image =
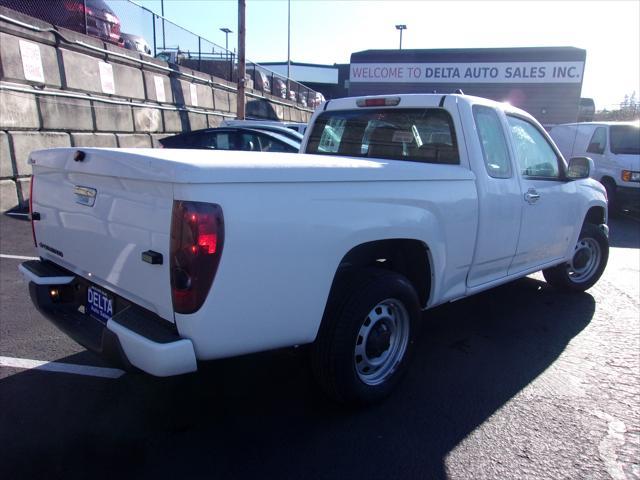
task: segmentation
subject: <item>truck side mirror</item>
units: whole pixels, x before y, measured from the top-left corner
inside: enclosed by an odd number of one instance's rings
[[[568,179],[573,180],[588,178],[595,169],[594,163],[592,159],[588,157],[574,157],[570,159],[568,167],[567,176]]]

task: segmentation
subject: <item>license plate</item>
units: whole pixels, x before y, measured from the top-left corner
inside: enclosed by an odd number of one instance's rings
[[[105,323],[111,319],[114,313],[114,300],[112,296],[94,286],[89,286],[87,290],[87,305],[88,313],[97,319]]]

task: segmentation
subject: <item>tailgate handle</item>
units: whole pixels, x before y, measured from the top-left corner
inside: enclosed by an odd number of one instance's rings
[[[163,263],[163,256],[161,253],[150,250],[143,252],[142,253],[142,261],[149,263],[153,265],[162,265]]]

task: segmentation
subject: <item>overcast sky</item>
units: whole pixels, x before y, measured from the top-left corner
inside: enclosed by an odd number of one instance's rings
[[[407,24],[403,37],[403,48],[450,48],[572,46],[588,50],[581,96],[594,98],[598,109],[615,107],[625,95],[634,92],[640,97],[640,0],[614,1],[487,1],[291,0],[291,61],[324,64],[349,63],[351,52],[371,49],[398,49],[399,39],[395,24]],[[287,61],[287,14],[288,4],[286,0],[247,0],[246,16],[247,28],[247,58],[254,61]],[[165,17],[220,45],[225,46],[225,34],[218,29],[226,26],[235,32],[229,35],[229,46],[232,51],[237,45],[237,0],[164,0]],[[134,25],[149,25],[149,20],[127,8],[120,7],[115,10],[121,18],[124,31],[135,30]],[[137,0],[141,5],[160,13],[161,0]]]

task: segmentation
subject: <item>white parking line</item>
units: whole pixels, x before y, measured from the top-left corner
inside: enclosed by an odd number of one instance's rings
[[[0,258],[14,259],[23,260],[36,260],[40,259],[38,257],[24,256],[12,255],[4,254],[0,254]]]
[[[0,356],[0,367],[7,367],[23,369],[33,369],[61,373],[65,373],[89,376],[105,378],[116,379],[122,376],[125,372],[119,369],[99,367],[72,364],[55,362],[51,362],[34,360],[17,358]]]

